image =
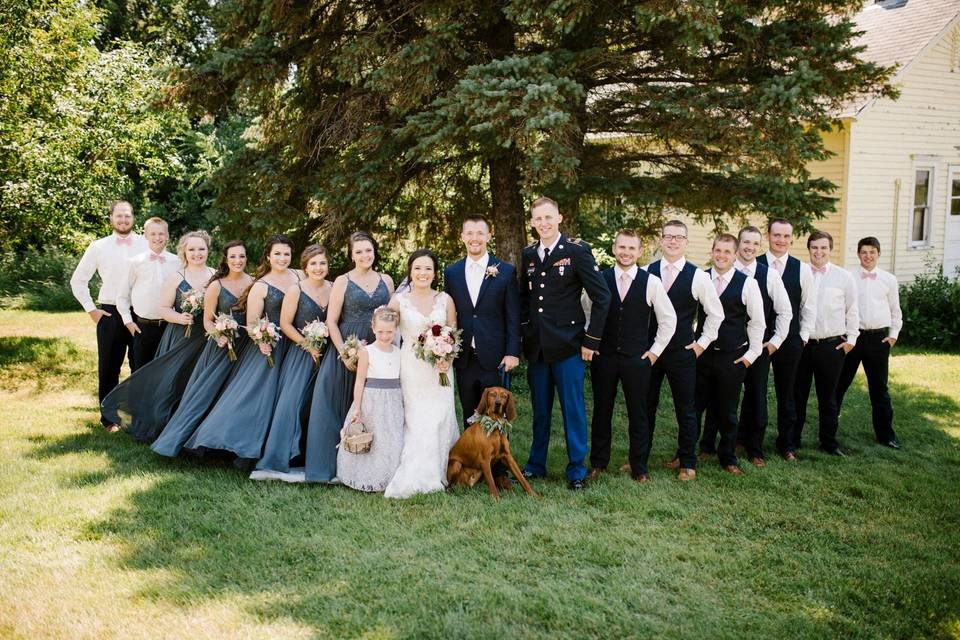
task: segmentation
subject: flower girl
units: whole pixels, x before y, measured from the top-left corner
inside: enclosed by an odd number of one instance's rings
[[[338,477],[342,484],[361,491],[376,492],[384,490],[398,467],[403,442],[404,420],[403,402],[400,386],[400,351],[394,344],[399,318],[399,313],[386,307],[379,307],[374,311],[371,325],[376,341],[360,350],[354,392],[354,401],[348,412],[341,435],[341,442],[337,458]],[[351,453],[344,445],[344,440],[353,422],[360,422],[374,436],[370,450],[364,453]]]

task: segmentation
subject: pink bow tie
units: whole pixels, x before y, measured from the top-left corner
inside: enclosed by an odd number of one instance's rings
[[[162,255],[152,254],[149,256],[150,261],[158,261],[162,264],[165,264],[166,260],[165,256]]]
[[[132,238],[128,236],[126,237],[119,237],[119,235],[116,239],[116,244],[119,246],[127,245],[128,246],[132,246]]]
[[[862,279],[869,279],[876,280],[877,276],[878,275],[874,272],[864,272],[860,275]]]
[[[814,273],[825,274],[827,270],[827,269],[826,265],[822,267],[812,267],[813,274]]]

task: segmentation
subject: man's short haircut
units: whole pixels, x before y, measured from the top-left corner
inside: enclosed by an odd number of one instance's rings
[[[816,230],[808,236],[807,245],[808,250],[812,243],[817,240],[826,239],[829,241],[829,246],[832,251],[833,247],[833,240],[832,235],[825,231]]]
[[[133,213],[133,207],[131,203],[125,200],[114,200],[109,204],[108,209],[108,215],[112,216],[118,206],[124,205],[128,206]]]
[[[763,235],[760,229],[755,226],[751,225],[747,225],[740,229],[737,236],[738,240],[742,240],[743,233],[755,233],[761,236]]]
[[[731,234],[727,233],[721,233],[716,236],[713,241],[712,248],[716,248],[717,244],[722,242],[731,243],[733,244],[736,250],[739,246],[739,242],[737,238]]]
[[[774,224],[785,224],[790,226],[792,232],[793,227],[793,223],[786,219],[782,218],[769,219],[767,227],[767,232],[770,233]]]
[[[877,250],[878,254],[881,252],[880,242],[877,238],[872,236],[868,236],[863,238],[858,241],[857,252],[859,253],[863,246],[869,246],[873,247]]]
[[[639,233],[635,229],[631,228],[622,228],[617,231],[615,238],[615,242],[618,237],[622,236],[639,239],[640,237]]]
[[[491,229],[491,225],[488,219],[484,216],[480,214],[472,214],[465,217],[462,222],[461,229],[469,222],[480,222],[484,223],[489,231]]]
[[[144,222],[144,229],[150,225],[157,225],[161,226],[165,229],[168,229],[168,223],[160,217],[155,216],[148,219]]]
[[[529,213],[532,215],[533,211],[538,207],[544,205],[552,205],[559,213],[559,207],[558,203],[554,200],[548,197],[543,196],[539,197],[532,202],[529,209]]]
[[[687,235],[688,231],[686,224],[678,219],[673,219],[666,222],[662,225],[662,230],[668,227],[681,227]]]

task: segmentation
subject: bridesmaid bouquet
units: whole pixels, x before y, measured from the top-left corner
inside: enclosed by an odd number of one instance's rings
[[[435,323],[427,327],[424,331],[420,333],[413,347],[414,354],[421,360],[435,366],[441,362],[452,363],[461,350],[461,335],[462,331],[450,326]],[[450,386],[449,378],[446,372],[439,372],[439,382],[441,386]]]
[[[204,298],[204,290],[193,288],[183,294],[181,310],[194,316],[194,320],[203,310]],[[193,324],[186,326],[185,332],[184,336],[188,338],[191,336]]]
[[[269,321],[267,317],[260,319],[257,323],[246,327],[247,332],[254,344],[261,345],[266,345],[273,349],[281,338],[279,329],[275,323]],[[275,367],[272,352],[266,356],[269,368]]]
[[[314,349],[321,352],[329,336],[329,332],[327,327],[323,321],[315,319],[304,326],[302,333],[304,340],[300,346],[304,349]],[[315,368],[319,366],[319,362],[314,363]]]
[[[360,341],[356,335],[350,335],[344,342],[340,357],[344,364],[356,368],[359,359],[360,349],[365,345],[365,341]]]
[[[231,314],[221,313],[214,318],[214,329],[207,332],[208,339],[217,340],[224,337],[227,341],[228,357],[230,362],[235,362],[237,358],[234,348],[234,342],[236,338],[239,327],[238,323]]]

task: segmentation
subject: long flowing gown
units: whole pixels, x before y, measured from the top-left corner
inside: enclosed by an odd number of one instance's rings
[[[253,343],[238,356],[238,362],[216,403],[184,446],[186,450],[202,455],[210,450],[229,452],[236,456],[235,465],[247,469],[260,458],[274,411],[280,373],[290,341],[281,338],[273,350],[274,367],[269,367],[267,359]],[[264,312],[269,320],[278,325],[283,296],[283,291],[265,282],[267,291],[264,301]]]
[[[302,454],[303,418],[312,395],[317,369],[312,358],[307,351],[291,345],[284,359],[279,380],[279,391],[275,410],[263,454],[256,466],[257,471],[273,471],[285,473],[290,471],[290,462]],[[294,327],[300,332],[309,323],[315,320],[325,321],[327,311],[301,289],[296,313],[293,320]]]
[[[309,482],[331,482],[336,476],[337,446],[340,440],[339,433],[352,400],[355,375],[344,366],[336,349],[331,346],[324,354],[314,387],[310,411],[305,458],[305,479]],[[369,293],[348,278],[340,320],[338,327],[343,338],[355,335],[369,344],[373,342],[371,323],[373,311],[389,302],[390,296],[389,290],[382,278],[373,293]]]
[[[445,324],[447,305],[452,303],[447,294],[439,293],[430,313],[425,317],[405,295],[398,296],[400,311],[400,329],[402,338],[400,374],[405,420],[403,444],[399,468],[386,488],[384,496],[392,498],[406,498],[417,494],[441,491],[447,486],[446,473],[449,453],[459,436],[459,430],[455,412],[453,378],[450,386],[440,386],[438,369],[416,357],[413,348],[419,334],[431,323]]]
[[[176,409],[204,344],[204,331],[195,327],[190,338],[185,337],[186,325],[168,323],[161,338],[155,359],[139,368],[105,397],[102,403],[102,413],[109,420],[125,426],[132,437],[141,442],[153,442]],[[192,287],[184,278],[176,289],[174,307],[179,313],[182,309],[183,297]]]
[[[245,349],[249,348],[250,344],[245,331],[241,328],[234,342],[234,351],[238,357],[237,362],[230,362],[227,348],[220,348],[215,341],[211,340],[207,342],[200,355],[185,388],[179,405],[156,440],[151,444],[151,449],[159,455],[174,457],[178,455],[183,445],[194,432],[215,402]],[[222,285],[217,302],[217,313],[230,313],[242,328],[245,323],[245,311],[232,309],[239,299]]]

